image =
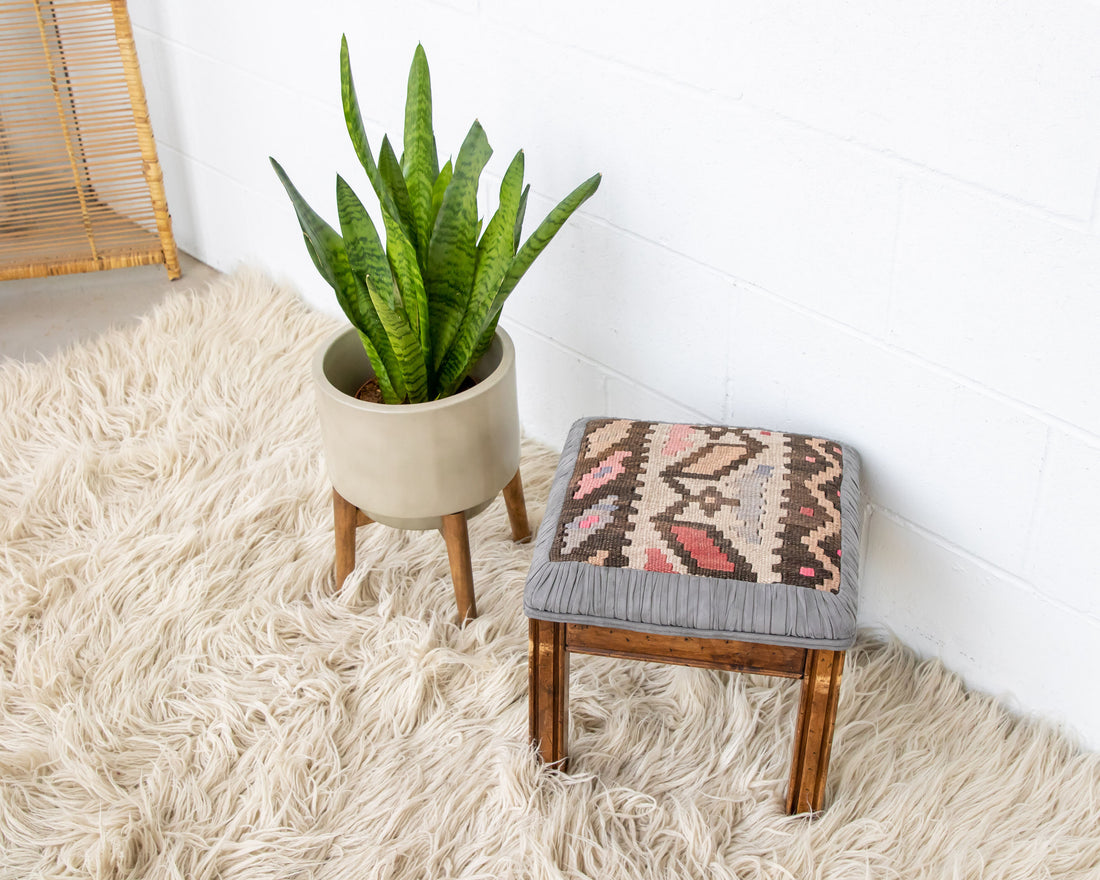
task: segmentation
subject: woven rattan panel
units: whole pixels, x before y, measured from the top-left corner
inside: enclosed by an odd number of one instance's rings
[[[172,278],[180,272],[126,5],[123,0],[0,0],[0,280],[164,262]]]

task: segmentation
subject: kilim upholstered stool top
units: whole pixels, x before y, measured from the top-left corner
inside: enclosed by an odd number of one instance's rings
[[[861,508],[858,455],[848,446],[816,437],[742,428],[589,418],[573,424],[556,473],[525,587],[524,606],[530,621],[530,733],[544,761],[565,763],[569,651],[768,674],[801,679],[802,688],[786,811],[821,810],[844,654],[855,634]]]

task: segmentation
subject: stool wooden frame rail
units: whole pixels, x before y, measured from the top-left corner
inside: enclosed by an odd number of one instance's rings
[[[533,619],[529,621],[529,734],[543,761],[566,769],[567,759],[569,653],[581,653],[733,671],[756,673],[801,680],[801,694],[786,804],[787,814],[822,810],[825,786],[845,652],[709,638],[652,634],[623,629]]]
[[[441,532],[445,541],[460,624],[477,617],[477,613],[466,513],[459,512],[442,516]],[[336,584],[340,586],[355,567],[355,538],[358,527],[375,523],[369,516],[333,489],[335,548],[335,570]],[[513,541],[519,543],[530,540],[531,534],[526,508],[520,471],[516,473],[502,491],[509,519]]]

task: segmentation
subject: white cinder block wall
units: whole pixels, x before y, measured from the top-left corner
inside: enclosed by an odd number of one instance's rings
[[[370,134],[400,133],[407,67],[417,40],[429,51],[441,151],[453,153],[476,115],[498,151],[488,169],[498,176],[517,147],[526,148],[532,220],[592,171],[605,173],[601,190],[533,268],[506,309],[506,325],[519,346],[522,417],[529,432],[556,445],[573,419],[588,413],[713,420],[826,433],[863,450],[869,507],[862,623],[887,627],[923,654],[939,656],[972,685],[1072,728],[1092,747],[1100,747],[1100,577],[1100,408],[1094,386],[1100,367],[1100,6],[1085,0],[788,3],[711,0],[523,3],[500,0],[322,0],[308,9],[287,0],[170,3],[132,0],[131,11],[180,246],[221,269],[255,263],[331,312],[335,305],[310,265],[288,205],[265,159],[274,153],[321,211],[334,220],[334,174],[339,170],[366,190],[339,114],[337,55],[340,33],[347,31]]]

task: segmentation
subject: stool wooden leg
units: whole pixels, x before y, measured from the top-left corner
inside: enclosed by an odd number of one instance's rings
[[[565,640],[566,624],[529,619],[529,734],[533,743],[537,745],[541,759],[548,764],[556,764],[564,770],[567,763],[568,704],[569,663]]]
[[[334,527],[335,535],[335,576],[337,589],[341,586],[346,578],[355,568],[355,538],[359,512],[356,506],[342,497],[334,488],[333,490]]]
[[[505,486],[503,493],[511,527],[513,542],[527,542],[531,537],[531,531],[528,520],[520,472],[518,469],[511,481]]]
[[[844,651],[808,650],[807,654],[797,726],[795,732],[793,756],[786,808],[788,814],[822,810],[844,655]]]
[[[464,512],[442,516],[442,532],[447,546],[450,568],[458,612],[458,618],[460,625],[477,616],[473,576],[466,517]]]

